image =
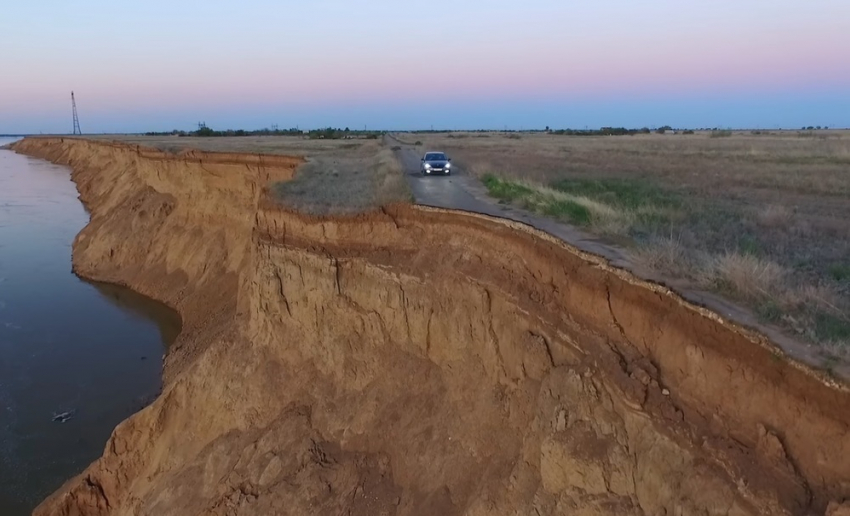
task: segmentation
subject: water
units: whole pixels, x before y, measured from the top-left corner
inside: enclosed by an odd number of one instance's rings
[[[159,392],[162,354],[179,330],[179,317],[166,307],[128,290],[110,285],[88,283],[71,273],[71,245],[76,234],[89,219],[77,196],[69,169],[0,149],[0,516],[28,515],[35,505],[99,456],[115,425],[148,403]],[[54,421],[54,415],[69,412],[71,418],[64,422]],[[0,146],[12,141],[0,139]]]

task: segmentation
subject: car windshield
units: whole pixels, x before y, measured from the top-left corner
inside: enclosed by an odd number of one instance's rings
[[[426,162],[427,161],[446,161],[446,157],[445,154],[441,153],[428,153],[425,157]]]

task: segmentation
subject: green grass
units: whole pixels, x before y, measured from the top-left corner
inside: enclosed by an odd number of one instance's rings
[[[641,238],[669,226],[672,221],[681,217],[685,206],[678,194],[662,188],[650,180],[618,178],[607,178],[603,179],[563,179],[555,182],[551,185],[553,189],[575,196],[583,197],[608,206],[620,213],[630,214],[629,223],[622,228],[633,237]]]
[[[783,314],[783,309],[775,302],[777,301],[771,299],[764,302],[757,307],[756,311],[759,318],[764,321],[774,323],[779,322]]]
[[[529,196],[533,194],[533,189],[515,182],[508,181],[500,179],[491,174],[483,176],[482,181],[491,196],[500,200],[511,202]]]
[[[818,339],[822,341],[831,342],[850,342],[850,320],[832,314],[820,312],[815,315],[815,332]]]
[[[641,238],[669,225],[672,220],[681,217],[684,204],[675,193],[662,189],[650,181],[630,179],[563,179],[546,186],[512,180],[487,173],[482,176],[482,181],[491,196],[503,203],[512,203],[527,209],[580,226],[591,226],[593,230],[610,235],[630,235],[636,238]]]
[[[567,220],[575,224],[586,226],[591,223],[591,213],[586,207],[572,201],[566,200],[553,200],[546,204],[543,210],[545,215],[562,219]]]
[[[608,178],[604,179],[563,179],[555,182],[551,185],[554,189],[575,195],[581,195],[617,207],[633,209],[649,206],[669,208],[678,208],[681,204],[681,200],[674,194],[661,188],[649,180],[616,178]]]
[[[836,281],[842,282],[845,281],[850,281],[850,264],[845,264],[834,264],[828,267],[828,271],[830,276]]]
[[[591,220],[591,214],[588,208],[573,200],[566,198],[559,198],[546,193],[541,189],[517,182],[499,178],[492,174],[485,174],[482,178],[482,182],[491,196],[503,202],[513,203],[533,211],[578,225],[588,225]]]
[[[760,256],[762,253],[762,246],[757,238],[756,238],[751,235],[745,234],[738,238],[738,249],[740,253],[753,256]]]

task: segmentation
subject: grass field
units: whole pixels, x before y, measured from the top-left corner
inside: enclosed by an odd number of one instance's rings
[[[773,323],[822,348],[826,365],[838,356],[850,357],[850,132],[834,131],[753,133],[737,132],[598,137],[519,133],[404,134],[401,139],[421,142],[423,148],[445,150],[466,170],[479,177],[494,198],[579,226],[625,247],[635,263],[719,293],[748,305],[763,321]]]
[[[273,184],[271,190],[281,203],[300,211],[313,214],[334,214],[359,212],[394,202],[411,202],[411,193],[401,171],[401,165],[390,150],[384,147],[379,140],[355,139],[324,140],[292,136],[222,137],[160,137],[125,135],[117,136],[109,135],[100,138],[153,147],[169,152],[176,153],[189,148],[217,152],[240,152],[304,156],[309,161],[300,167],[294,180]]]

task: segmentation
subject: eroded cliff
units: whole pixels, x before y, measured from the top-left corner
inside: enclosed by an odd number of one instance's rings
[[[101,458],[42,504],[36,514],[188,515],[343,514],[823,514],[829,504],[850,495],[850,393],[781,356],[768,342],[685,302],[661,287],[642,282],[527,226],[474,214],[412,206],[394,206],[356,217],[315,219],[289,212],[263,196],[268,181],[288,179],[301,161],[297,158],[190,153],[174,156],[132,146],[47,138],[19,141],[14,150],[74,167],[73,177],[93,218],[74,243],[74,269],[83,276],[126,285],[175,307],[183,316],[183,331],[165,360],[163,394],[151,405],[117,427]]]

